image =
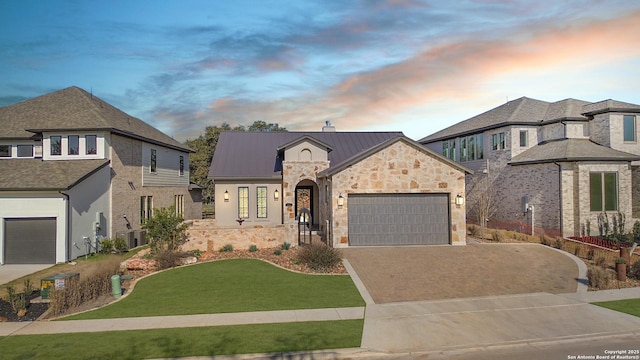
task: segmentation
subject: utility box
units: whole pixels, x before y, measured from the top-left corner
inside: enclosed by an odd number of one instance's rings
[[[42,299],[49,299],[51,291],[55,289],[64,289],[68,285],[70,281],[77,281],[79,278],[79,273],[61,273],[50,276],[41,279],[41,283],[40,290]]]

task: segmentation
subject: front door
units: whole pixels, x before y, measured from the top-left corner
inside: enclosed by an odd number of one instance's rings
[[[300,216],[300,210],[304,208],[309,209],[311,217],[311,224],[316,222],[313,212],[313,186],[297,186],[296,189],[296,206],[295,210],[296,216]]]

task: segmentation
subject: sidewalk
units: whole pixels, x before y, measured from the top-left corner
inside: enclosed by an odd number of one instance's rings
[[[364,307],[355,307],[351,308],[340,308],[297,310],[211,314],[126,318],[112,319],[86,320],[52,321],[18,322],[10,322],[0,323],[0,336],[46,334],[73,333],[134,330],[187,327],[200,327],[251,324],[297,322],[314,321],[326,321],[360,319],[364,318]]]

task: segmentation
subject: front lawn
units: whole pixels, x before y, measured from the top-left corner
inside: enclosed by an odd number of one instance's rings
[[[623,300],[604,302],[600,302],[592,303],[595,305],[607,308],[613,310],[629,314],[640,317],[640,299],[626,299],[628,300]]]
[[[209,356],[227,354],[271,353],[359,347],[361,342],[363,320],[342,320],[344,321],[310,322],[190,328],[161,329],[88,333],[75,333],[48,335],[19,335],[0,338],[0,348],[2,348],[2,359],[131,359],[154,358],[175,358],[191,356]]]
[[[69,320],[199,314],[281,310],[348,307],[365,306],[364,302],[350,277],[345,275],[309,275],[294,273],[256,259],[232,259],[217,261],[182,267],[156,274],[139,281],[132,293],[120,301],[96,310],[65,318]]]

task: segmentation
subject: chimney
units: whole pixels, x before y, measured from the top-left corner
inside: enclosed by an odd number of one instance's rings
[[[335,126],[332,126],[330,121],[326,121],[325,124],[326,125],[322,127],[322,132],[336,132],[336,130]]]

